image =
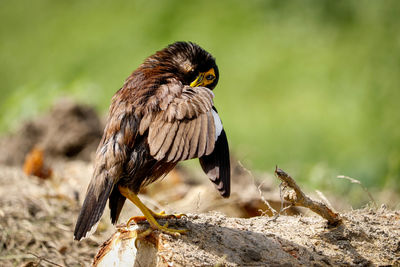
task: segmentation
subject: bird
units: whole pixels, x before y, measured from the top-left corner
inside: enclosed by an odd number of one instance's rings
[[[127,198],[140,209],[149,224],[149,229],[177,235],[185,233],[187,229],[178,229],[168,228],[168,223],[160,225],[156,219],[180,218],[181,215],[169,215],[162,212],[156,213],[142,203],[138,196],[140,190],[166,175],[181,161],[198,158],[203,171],[214,184],[221,196],[227,198],[230,194],[230,166],[228,141],[221,119],[213,102],[215,88],[219,79],[219,71],[214,56],[193,42],[180,41],[169,45],[150,56],[126,79],[123,85],[112,98],[103,135],[95,154],[94,169],[74,230],[74,240],[80,240],[94,233],[101,218],[108,199],[111,221],[115,225]],[[134,220],[137,216],[130,219],[127,224]]]

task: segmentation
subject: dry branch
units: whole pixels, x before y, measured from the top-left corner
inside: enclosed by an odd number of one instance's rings
[[[283,182],[283,186],[293,189],[288,191],[284,195],[284,199],[289,202],[293,205],[297,206],[301,206],[309,209],[316,213],[327,220],[328,220],[329,225],[336,226],[342,221],[338,213],[336,213],[325,204],[321,202],[313,200],[305,194],[302,191],[293,178],[288,174],[280,168],[276,167],[275,173],[278,178]]]

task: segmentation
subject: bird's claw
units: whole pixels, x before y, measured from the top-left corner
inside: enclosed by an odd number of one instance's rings
[[[186,234],[188,231],[188,229],[183,229],[177,230],[179,229],[174,229],[168,228],[168,222],[167,222],[163,225],[150,226],[149,228],[142,232],[138,234],[137,235],[135,242],[135,246],[137,250],[138,248],[138,241],[140,241],[144,239],[152,233],[152,232],[157,230],[163,233],[175,236],[175,237],[179,237],[182,234]]]
[[[187,215],[182,213],[183,214],[166,214],[165,211],[161,211],[160,213],[152,213],[153,217],[156,219],[179,219],[183,217],[187,217]],[[139,222],[145,221],[148,219],[144,216],[134,216],[130,218],[126,224],[127,228],[131,223],[131,222],[135,222],[136,225]]]
[[[165,224],[161,226],[162,225],[157,225],[151,226],[154,230],[158,230],[163,233],[172,235],[176,237],[178,237],[182,234],[186,234],[188,231],[188,229],[174,229],[168,228],[168,222],[165,223]]]

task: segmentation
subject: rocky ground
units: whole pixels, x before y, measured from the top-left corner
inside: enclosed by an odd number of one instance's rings
[[[265,174],[262,185],[255,181],[250,172],[232,160],[233,182],[231,199],[221,199],[199,168],[195,171],[180,167],[162,181],[154,184],[143,191],[140,197],[151,208],[168,212],[191,213],[189,217],[176,222],[176,226],[185,227],[192,230],[187,236],[176,238],[161,235],[161,240],[167,240],[172,249],[162,257],[181,265],[187,264],[182,258],[214,266],[257,265],[263,264],[278,265],[362,265],[400,265],[400,213],[384,207],[350,211],[338,210],[344,218],[344,224],[334,228],[328,228],[324,220],[303,209],[292,208],[275,220],[267,216],[272,214],[266,205],[264,196],[274,209],[279,210],[281,203],[277,183],[272,175]],[[96,232],[91,238],[79,242],[73,241],[73,229],[92,171],[91,158],[102,133],[102,123],[92,109],[65,100],[57,104],[50,113],[22,125],[17,132],[2,138],[0,144],[0,266],[83,266],[90,265],[101,244],[115,232],[115,227],[110,224],[107,209]],[[132,215],[141,215],[132,204],[126,203],[119,222],[124,222]],[[44,153],[26,165],[26,155],[35,147]],[[35,176],[35,169],[48,168],[42,178]],[[24,173],[23,169],[32,171],[31,176]],[[215,210],[218,214],[208,214]]]
[[[319,217],[289,216],[280,216],[276,220],[263,216],[259,216],[251,218],[229,218],[221,214],[215,213],[190,215],[184,220],[178,221],[174,226],[189,229],[189,234],[178,237],[155,233],[143,241],[139,241],[138,249],[135,255],[128,248],[133,242],[129,237],[132,230],[121,228],[114,237],[118,237],[117,241],[112,242],[113,247],[106,247],[99,254],[97,264],[101,266],[111,266],[110,262],[115,261],[115,255],[124,255],[119,257],[119,261],[131,261],[135,257],[137,266],[270,266],[377,266],[396,265],[400,264],[400,238],[399,212],[394,212],[383,209],[376,210],[364,209],[343,214],[343,223],[336,227],[327,227],[326,221]]]
[[[168,243],[169,249],[163,257],[168,262],[175,262],[175,266],[184,266],[190,262],[199,266],[203,263],[208,266],[219,264],[230,266],[269,264],[277,266],[281,264],[322,266],[327,265],[342,265],[379,266],[400,264],[400,212],[383,208],[356,210],[340,214],[344,219],[344,224],[331,228],[327,227],[326,221],[319,217],[299,215],[292,216],[282,215],[274,220],[267,216],[258,216],[250,218],[227,217],[219,213],[204,213],[200,203],[204,202],[211,206],[212,199],[200,194],[196,201],[186,203],[192,210],[188,217],[171,223],[171,227],[181,227],[190,229],[189,235],[177,238],[161,235],[162,241]],[[115,229],[109,222],[107,211],[100,224],[97,233],[88,239],[78,242],[72,240],[74,224],[79,210],[81,197],[85,187],[83,180],[88,180],[91,169],[89,164],[82,162],[69,162],[61,167],[64,174],[47,180],[25,175],[22,171],[12,167],[0,167],[0,266],[34,266],[38,263],[42,266],[85,266],[90,265],[101,244],[111,236]],[[122,223],[132,214],[140,214],[129,204],[124,209]],[[235,202],[228,205],[222,201],[219,207],[226,206],[228,212],[236,206]],[[152,200],[148,201],[148,195],[141,195],[145,202],[160,207]],[[181,210],[173,208],[175,201],[171,201],[168,211]],[[208,191],[198,184],[198,191]],[[196,211],[196,204],[200,211]]]

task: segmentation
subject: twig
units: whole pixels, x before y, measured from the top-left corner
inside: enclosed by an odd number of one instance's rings
[[[29,254],[13,254],[9,255],[6,255],[0,256],[0,261],[7,260],[24,259],[28,259],[33,258],[33,256]]]
[[[264,204],[266,204],[267,208],[271,211],[272,215],[277,216],[278,213],[277,212],[264,197],[262,192],[261,188],[264,182],[263,182],[258,186],[257,187],[260,197]],[[248,173],[253,180],[253,184],[256,185],[257,183],[254,176],[251,171],[244,167],[242,163],[239,160],[238,162],[239,166],[246,172]],[[267,211],[263,211],[261,210],[262,215],[267,213]]]
[[[39,256],[31,252],[28,252],[28,254],[30,254],[37,258],[38,259],[40,260],[38,261],[44,261],[50,264],[60,267],[65,267],[62,265],[60,265],[56,263],[46,259],[46,258]]]
[[[350,181],[352,183],[359,184],[364,191],[366,192],[374,206],[377,207],[377,204],[372,195],[364,185],[358,180],[354,178],[348,176],[340,175],[336,177],[340,179],[346,179]]]
[[[291,202],[288,206],[284,207],[283,187],[283,182],[281,182],[279,186],[279,192],[281,203],[279,204],[281,204],[279,212],[274,211],[276,212],[272,215],[274,215],[272,219],[269,220],[271,221],[276,221],[281,214],[285,211],[293,207],[294,206]]]
[[[295,206],[300,206],[308,208],[327,220],[328,220],[329,225],[337,226],[341,221],[340,215],[331,210],[328,206],[321,202],[313,200],[303,193],[293,178],[281,169],[276,166],[275,175],[282,181],[283,185],[292,189],[292,190],[285,192],[284,199],[290,203]]]
[[[316,190],[316,192],[321,199],[327,206],[333,210],[334,210],[334,209],[331,203],[330,202],[322,192],[318,190]]]
[[[277,212],[264,197],[262,192],[261,188],[264,182],[263,182],[257,187],[260,197],[264,204],[266,204],[268,209],[272,212],[273,215],[276,215],[277,213]],[[262,213],[266,213],[266,211],[263,211],[261,210]],[[255,181],[254,182],[255,184]]]

